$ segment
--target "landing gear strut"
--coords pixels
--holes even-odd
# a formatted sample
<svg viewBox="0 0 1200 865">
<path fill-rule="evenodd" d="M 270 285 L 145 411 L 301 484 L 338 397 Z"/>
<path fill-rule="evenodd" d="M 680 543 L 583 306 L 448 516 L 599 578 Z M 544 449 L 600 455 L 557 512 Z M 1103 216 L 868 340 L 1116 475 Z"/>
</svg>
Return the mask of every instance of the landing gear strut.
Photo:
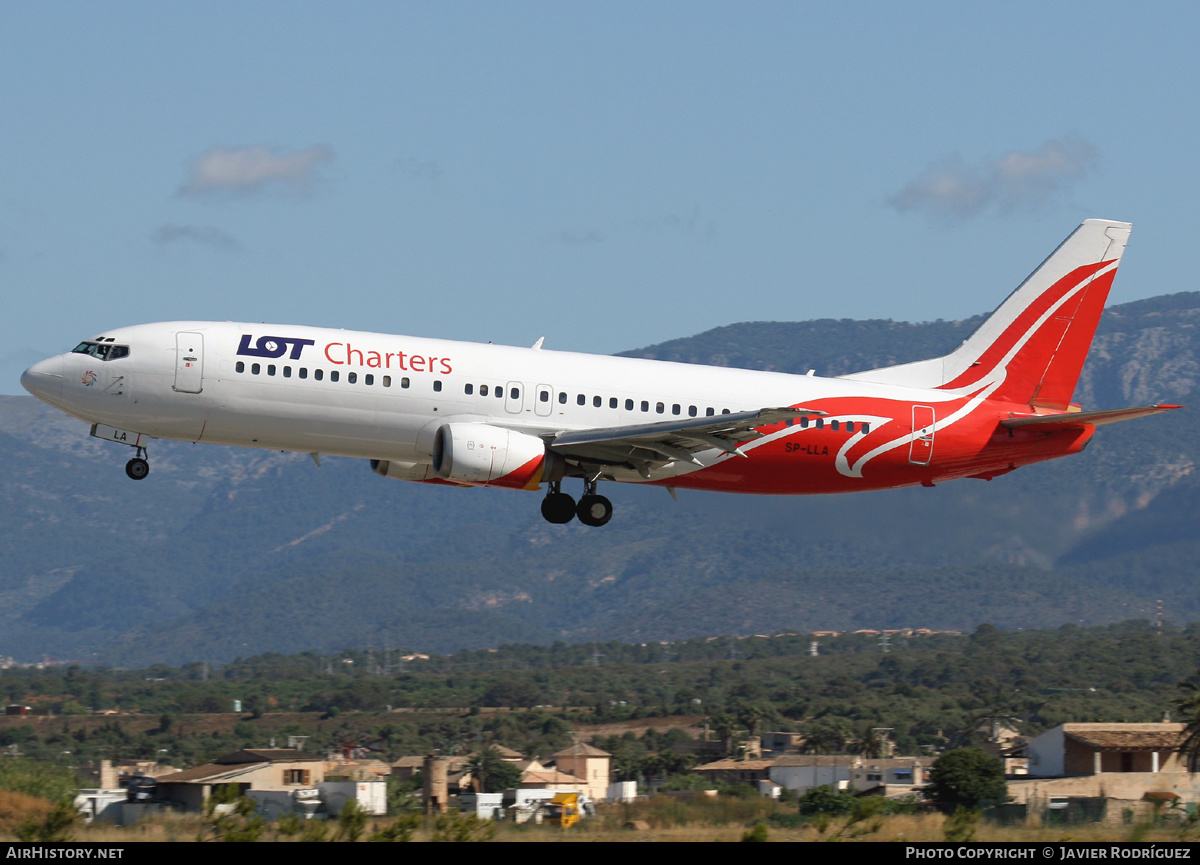
<svg viewBox="0 0 1200 865">
<path fill-rule="evenodd" d="M 148 462 L 145 458 L 146 454 L 146 450 L 142 447 L 137 447 L 137 456 L 127 462 L 125 469 L 127 476 L 134 480 L 140 480 L 145 478 L 149 473 L 149 467 Z"/>
<path fill-rule="evenodd" d="M 595 527 L 603 526 L 612 518 L 613 510 L 612 504 L 607 498 L 596 493 L 596 479 L 585 480 L 584 494 L 577 505 L 570 495 L 561 491 L 561 482 L 550 482 L 548 492 L 541 505 L 542 515 L 549 522 L 559 524 L 569 523 L 576 515 L 583 524 Z"/>
</svg>

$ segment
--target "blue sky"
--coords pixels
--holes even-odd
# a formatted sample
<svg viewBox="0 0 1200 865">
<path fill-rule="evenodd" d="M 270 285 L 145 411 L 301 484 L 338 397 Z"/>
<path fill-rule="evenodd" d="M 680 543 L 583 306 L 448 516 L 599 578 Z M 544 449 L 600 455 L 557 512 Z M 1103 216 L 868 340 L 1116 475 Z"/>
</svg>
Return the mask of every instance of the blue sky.
<svg viewBox="0 0 1200 865">
<path fill-rule="evenodd" d="M 19 392 L 19 367 L 112 326 L 171 319 L 267 320 L 528 345 L 544 334 L 547 347 L 610 353 L 747 320 L 959 318 L 992 309 L 1083 218 L 1104 216 L 1136 224 L 1111 302 L 1195 289 L 1187 262 L 1196 242 L 1198 80 L 1196 7 L 1190 4 L 664 3 L 6 3 L 0 33 L 0 297 L 9 336 L 0 356 L 0 392 Z"/>
</svg>

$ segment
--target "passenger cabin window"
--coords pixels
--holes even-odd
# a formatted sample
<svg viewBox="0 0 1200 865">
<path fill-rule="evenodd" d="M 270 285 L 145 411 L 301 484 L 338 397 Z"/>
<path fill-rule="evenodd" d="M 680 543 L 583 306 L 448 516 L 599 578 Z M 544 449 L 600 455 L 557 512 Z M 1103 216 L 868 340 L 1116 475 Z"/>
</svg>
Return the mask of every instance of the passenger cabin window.
<svg viewBox="0 0 1200 865">
<path fill-rule="evenodd" d="M 318 368 L 314 370 L 314 379 L 318 381 L 322 380 L 324 375 L 323 370 Z"/>
<path fill-rule="evenodd" d="M 656 413 L 663 414 L 665 411 L 665 404 L 661 402 L 657 402 L 655 407 Z"/>
<path fill-rule="evenodd" d="M 560 392 L 558 395 L 558 402 L 561 404 L 566 404 L 568 398 L 566 392 Z"/>
<path fill-rule="evenodd" d="M 634 401 L 631 399 L 626 399 L 624 406 L 626 411 L 632 411 L 634 408 Z"/>
<path fill-rule="evenodd" d="M 374 374 L 366 374 L 364 377 L 364 383 L 369 386 L 374 384 Z"/>
<path fill-rule="evenodd" d="M 290 366 L 284 366 L 282 372 L 284 377 L 289 379 L 292 375 L 292 370 Z"/>
<path fill-rule="evenodd" d="M 618 399 L 614 397 L 615 398 L 610 398 L 609 403 L 609 407 L 612 409 L 616 409 L 618 406 Z"/>
<path fill-rule="evenodd" d="M 544 403 L 549 402 L 549 391 L 543 390 L 539 392 L 539 400 Z"/>
<path fill-rule="evenodd" d="M 261 366 L 257 363 L 253 363 L 251 367 L 251 373 L 255 375 L 259 374 L 261 370 Z"/>
<path fill-rule="evenodd" d="M 602 398 L 598 395 L 593 397 L 593 407 L 602 407 Z"/>
<path fill-rule="evenodd" d="M 299 368 L 299 379 L 308 379 L 308 372 L 307 368 Z"/>
<path fill-rule="evenodd" d="M 586 397 L 582 394 L 577 394 L 577 404 L 581 406 L 586 405 Z"/>
<path fill-rule="evenodd" d="M 489 395 L 489 386 L 485 384 L 486 385 L 480 385 L 479 391 L 479 395 L 485 397 Z"/>
<path fill-rule="evenodd" d="M 348 383 L 353 384 L 357 382 L 357 372 L 349 372 L 347 378 Z"/>
<path fill-rule="evenodd" d="M 473 385 L 469 383 L 464 385 L 464 393 L 467 395 L 471 395 L 473 392 Z M 482 388 L 481 389 L 481 395 L 483 395 Z"/>
<path fill-rule="evenodd" d="M 340 377 L 340 373 L 336 370 L 332 370 L 330 373 L 330 382 L 338 382 Z"/>
<path fill-rule="evenodd" d="M 402 377 L 401 380 L 400 386 L 405 389 L 410 387 L 410 379 L 407 377 Z"/>
<path fill-rule="evenodd" d="M 391 376 L 382 376 L 382 386 L 386 388 L 391 388 Z"/>
<path fill-rule="evenodd" d="M 640 408 L 642 412 L 649 412 L 649 402 L 644 400 L 641 403 Z"/>
<path fill-rule="evenodd" d="M 245 363 L 241 361 L 238 361 L 235 366 L 236 373 L 243 373 L 245 369 Z"/>
<path fill-rule="evenodd" d="M 442 384 L 441 380 L 435 380 L 433 383 L 433 390 L 436 392 L 440 392 L 442 389 Z"/>
</svg>

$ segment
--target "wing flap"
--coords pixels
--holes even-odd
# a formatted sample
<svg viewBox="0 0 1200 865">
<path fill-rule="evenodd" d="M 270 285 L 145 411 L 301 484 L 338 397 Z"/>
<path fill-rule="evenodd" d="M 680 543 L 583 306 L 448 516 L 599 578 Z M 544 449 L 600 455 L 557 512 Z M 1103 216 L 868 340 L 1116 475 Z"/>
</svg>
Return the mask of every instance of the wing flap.
<svg viewBox="0 0 1200 865">
<path fill-rule="evenodd" d="M 762 436 L 758 428 L 797 419 L 806 416 L 824 416 L 826 412 L 806 408 L 778 407 L 752 411 L 627 426 L 560 432 L 548 441 L 548 447 L 564 456 L 610 464 L 623 462 L 635 466 L 640 463 L 690 462 L 699 464 L 694 455 L 700 451 L 716 449 L 745 457 L 737 445 Z"/>
</svg>

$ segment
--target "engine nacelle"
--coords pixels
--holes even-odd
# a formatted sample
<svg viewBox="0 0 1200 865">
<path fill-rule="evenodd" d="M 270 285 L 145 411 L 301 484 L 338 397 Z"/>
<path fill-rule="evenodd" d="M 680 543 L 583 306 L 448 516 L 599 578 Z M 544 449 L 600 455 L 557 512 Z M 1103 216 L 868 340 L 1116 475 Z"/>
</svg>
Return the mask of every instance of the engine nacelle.
<svg viewBox="0 0 1200 865">
<path fill-rule="evenodd" d="M 484 486 L 494 486 L 535 490 L 543 480 L 556 480 L 562 476 L 563 461 L 558 455 L 548 452 L 545 443 L 538 437 L 486 424 L 468 423 L 450 423 L 439 428 L 435 436 L 433 452 L 433 470 L 443 479 L 459 483 Z"/>
</svg>

